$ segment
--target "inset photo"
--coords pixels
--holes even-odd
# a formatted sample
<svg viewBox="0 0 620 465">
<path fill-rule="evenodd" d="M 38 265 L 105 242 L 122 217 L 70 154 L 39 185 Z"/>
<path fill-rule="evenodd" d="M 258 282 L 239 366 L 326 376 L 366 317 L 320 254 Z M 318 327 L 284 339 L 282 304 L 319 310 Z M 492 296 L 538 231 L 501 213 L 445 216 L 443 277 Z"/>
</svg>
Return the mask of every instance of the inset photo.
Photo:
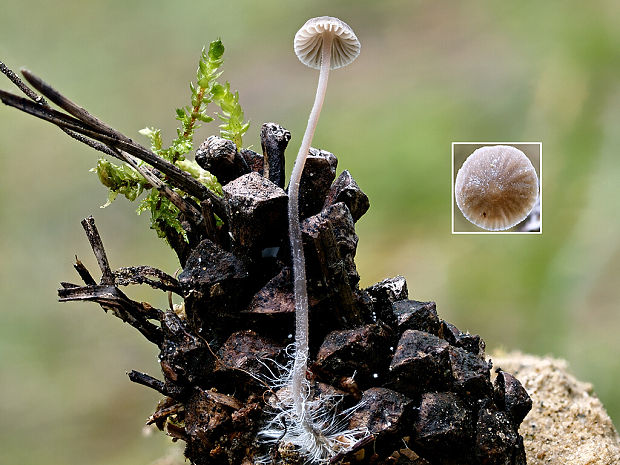
<svg viewBox="0 0 620 465">
<path fill-rule="evenodd" d="M 542 234 L 542 142 L 452 142 L 452 234 Z"/>
</svg>

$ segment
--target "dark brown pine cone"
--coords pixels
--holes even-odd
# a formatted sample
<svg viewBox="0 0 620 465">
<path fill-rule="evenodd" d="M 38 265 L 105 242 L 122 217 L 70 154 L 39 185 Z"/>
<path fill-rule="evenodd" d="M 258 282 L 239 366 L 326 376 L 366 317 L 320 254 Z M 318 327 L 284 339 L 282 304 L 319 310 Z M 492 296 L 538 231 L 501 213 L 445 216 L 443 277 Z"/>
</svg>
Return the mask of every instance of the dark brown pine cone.
<svg viewBox="0 0 620 465">
<path fill-rule="evenodd" d="M 346 170 L 336 179 L 337 158 L 329 152 L 312 149 L 302 177 L 300 208 L 306 258 L 310 308 L 309 396 L 317 402 L 340 402 L 325 408 L 344 412 L 326 417 L 325 431 L 334 426 L 359 432 L 356 443 L 344 443 L 321 460 L 325 463 L 378 464 L 489 464 L 518 465 L 527 463 L 518 426 L 531 407 L 531 400 L 517 379 L 501 371 L 493 385 L 490 379 L 491 363 L 486 360 L 482 338 L 463 332 L 438 317 L 434 303 L 409 300 L 405 278 L 397 276 L 361 290 L 354 259 L 358 240 L 353 226 L 369 207 L 369 200 Z M 264 156 L 248 150 L 236 151 L 234 145 L 214 137 L 202 144 L 196 159 L 226 183 L 223 188 L 227 214 L 220 226 L 208 224 L 201 229 L 186 222 L 189 243 L 168 239 L 180 258 L 183 271 L 176 280 L 158 275 L 160 288 L 181 294 L 185 306 L 161 313 L 145 307 L 127 313 L 142 315 L 136 322 L 121 315 L 161 348 L 162 382 L 136 371 L 130 377 L 165 394 L 150 421 L 168 434 L 187 443 L 186 457 L 196 465 L 303 464 L 310 459 L 286 441 L 265 441 L 263 433 L 286 390 L 283 383 L 294 334 L 294 309 L 287 228 L 287 196 L 283 188 L 283 153 L 291 134 L 270 122 L 261 131 Z M 118 271 L 108 290 L 139 279 L 122 281 Z M 116 311 L 128 302 L 117 295 Z M 66 284 L 60 297 L 77 289 Z M 149 319 L 159 320 L 161 328 L 149 323 Z"/>
</svg>

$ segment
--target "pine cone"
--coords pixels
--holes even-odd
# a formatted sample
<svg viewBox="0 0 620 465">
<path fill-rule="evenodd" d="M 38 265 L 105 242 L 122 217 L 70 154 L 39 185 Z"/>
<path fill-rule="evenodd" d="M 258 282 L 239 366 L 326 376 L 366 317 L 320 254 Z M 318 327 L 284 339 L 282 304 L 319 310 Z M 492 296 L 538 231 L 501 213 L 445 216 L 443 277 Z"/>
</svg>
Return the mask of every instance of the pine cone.
<svg viewBox="0 0 620 465">
<path fill-rule="evenodd" d="M 361 290 L 354 259 L 358 240 L 354 224 L 369 208 L 369 200 L 346 170 L 335 180 L 337 158 L 331 153 L 312 149 L 302 176 L 300 203 L 310 309 L 309 401 L 324 405 L 325 434 L 339 429 L 360 432 L 355 443 L 342 441 L 321 459 L 324 463 L 379 464 L 489 464 L 518 465 L 526 463 L 523 442 L 517 428 L 531 407 L 531 400 L 517 379 L 500 371 L 493 385 L 490 378 L 491 363 L 486 360 L 482 338 L 463 332 L 438 317 L 435 303 L 409 300 L 405 279 L 399 275 Z M 230 146 L 212 137 L 201 146 L 197 159 L 217 176 L 229 180 L 223 187 L 227 214 L 223 226 L 188 230 L 188 242 L 176 248 L 183 268 L 177 283 L 185 305 L 160 315 L 161 329 L 158 338 L 163 384 L 133 371 L 132 378 L 167 395 L 149 421 L 172 436 L 187 442 L 185 455 L 195 465 L 246 465 L 258 463 L 303 464 L 312 459 L 295 445 L 265 433 L 286 393 L 286 378 L 294 330 L 294 308 L 287 226 L 287 196 L 283 188 L 283 153 L 291 134 L 270 122 L 262 128 L 262 147 L 266 158 L 247 149 L 232 154 Z M 218 146 L 231 152 L 220 156 Z"/>
</svg>

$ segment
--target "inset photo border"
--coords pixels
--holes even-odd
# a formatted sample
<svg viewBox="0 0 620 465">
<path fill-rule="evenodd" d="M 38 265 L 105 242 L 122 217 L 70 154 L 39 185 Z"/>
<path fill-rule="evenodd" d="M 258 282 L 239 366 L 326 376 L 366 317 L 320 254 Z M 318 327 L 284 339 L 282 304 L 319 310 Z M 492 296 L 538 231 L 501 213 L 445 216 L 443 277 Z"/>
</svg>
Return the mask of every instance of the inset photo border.
<svg viewBox="0 0 620 465">
<path fill-rule="evenodd" d="M 543 191 L 542 162 L 542 142 L 452 142 L 452 176 L 451 180 L 452 234 L 542 234 L 542 195 Z M 536 181 L 538 185 L 538 195 L 534 194 Z"/>
</svg>

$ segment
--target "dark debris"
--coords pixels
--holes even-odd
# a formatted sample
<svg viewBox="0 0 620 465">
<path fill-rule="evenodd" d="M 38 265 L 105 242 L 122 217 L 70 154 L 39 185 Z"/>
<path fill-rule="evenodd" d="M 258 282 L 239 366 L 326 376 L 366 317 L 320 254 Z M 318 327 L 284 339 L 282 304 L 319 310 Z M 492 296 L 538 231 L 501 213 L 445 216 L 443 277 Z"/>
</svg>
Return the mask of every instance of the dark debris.
<svg viewBox="0 0 620 465">
<path fill-rule="evenodd" d="M 267 454 L 278 465 L 305 463 L 293 446 L 281 443 L 268 448 L 260 446 L 255 436 L 264 421 L 264 411 L 277 396 L 267 383 L 287 361 L 286 347 L 294 337 L 294 307 L 288 238 L 287 197 L 284 187 L 284 152 L 291 133 L 274 123 L 266 123 L 261 130 L 262 155 L 246 149 L 239 150 L 229 141 L 211 137 L 201 145 L 196 155 L 199 164 L 214 173 L 224 185 L 224 198 L 216 210 L 214 200 L 203 200 L 199 209 L 208 221 L 188 223 L 191 241 L 175 244 L 184 268 L 177 279 L 151 267 L 131 267 L 112 272 L 92 219 L 84 223 L 103 275 L 99 285 L 80 261 L 74 265 L 85 286 L 65 283 L 59 291 L 62 300 L 93 300 L 134 326 L 159 347 L 163 380 L 132 370 L 130 378 L 167 396 L 149 420 L 175 439 L 187 441 L 186 456 L 196 465 L 251 465 L 258 454 Z M 526 459 L 518 427 L 531 407 L 531 400 L 516 378 L 500 370 L 493 386 L 490 380 L 491 363 L 485 357 L 483 340 L 439 319 L 435 303 L 409 299 L 406 278 L 397 275 L 361 290 L 355 260 L 358 239 L 354 225 L 369 207 L 368 199 L 347 170 L 336 177 L 337 159 L 332 153 L 311 149 L 301 182 L 301 213 L 309 295 L 311 361 L 308 374 L 313 398 L 344 399 L 337 409 L 350 407 L 361 401 L 347 419 L 350 428 L 365 427 L 371 434 L 333 457 L 331 463 L 381 465 L 523 465 Z M 183 305 L 165 312 L 128 299 L 116 286 L 143 283 L 184 297 Z M 217 211 L 224 224 L 216 224 L 212 215 Z"/>
</svg>

